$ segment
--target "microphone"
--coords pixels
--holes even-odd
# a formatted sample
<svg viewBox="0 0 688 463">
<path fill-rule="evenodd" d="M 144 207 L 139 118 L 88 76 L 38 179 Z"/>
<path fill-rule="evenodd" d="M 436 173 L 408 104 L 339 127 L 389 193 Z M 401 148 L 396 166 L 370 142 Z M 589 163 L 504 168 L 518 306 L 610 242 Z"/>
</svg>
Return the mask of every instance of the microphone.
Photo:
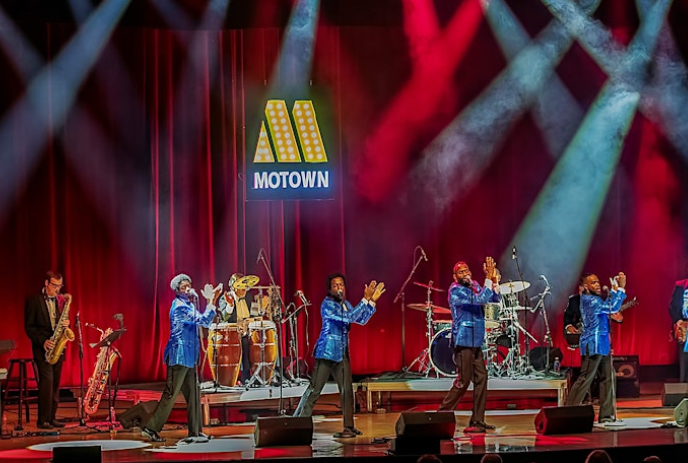
<svg viewBox="0 0 688 463">
<path fill-rule="evenodd" d="M 512 249 L 512 260 L 516 260 L 517 258 L 517 249 L 515 245 L 514 245 Z"/>
<path fill-rule="evenodd" d="M 189 288 L 187 291 L 187 295 L 190 297 L 197 299 L 198 299 L 198 295 L 196 291 L 192 288 Z"/>
<path fill-rule="evenodd" d="M 340 299 L 342 299 L 344 294 L 342 290 L 338 290 L 337 293 Z"/>
<path fill-rule="evenodd" d="M 424 250 L 421 246 L 418 246 L 421 252 L 421 254 L 424 260 L 427 262 L 428 260 L 427 256 Z"/>
<path fill-rule="evenodd" d="M 311 304 L 306 298 L 302 290 L 297 290 L 295 294 L 296 297 L 300 297 L 299 298 L 304 306 L 310 306 Z"/>
<path fill-rule="evenodd" d="M 258 256 L 256 262 L 257 265 L 260 261 L 262 256 L 263 251 L 262 247 L 259 251 Z"/>
<path fill-rule="evenodd" d="M 547 287 L 551 287 L 551 286 L 548 280 L 545 275 L 540 275 L 540 277 L 545 283 Z"/>
<path fill-rule="evenodd" d="M 90 328 L 97 329 L 97 328 L 94 324 L 90 323 L 85 323 L 85 326 Z"/>
</svg>

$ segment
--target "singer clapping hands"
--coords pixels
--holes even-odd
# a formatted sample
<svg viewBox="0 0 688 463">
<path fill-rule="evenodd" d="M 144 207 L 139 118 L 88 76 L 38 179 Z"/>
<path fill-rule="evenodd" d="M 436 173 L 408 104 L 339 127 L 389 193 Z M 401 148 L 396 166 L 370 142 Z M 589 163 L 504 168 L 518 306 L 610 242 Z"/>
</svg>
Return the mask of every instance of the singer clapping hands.
<svg viewBox="0 0 688 463">
<path fill-rule="evenodd" d="M 378 283 L 373 279 L 369 284 L 365 286 L 364 291 L 364 299 L 369 300 L 376 302 L 379 298 L 386 290 L 383 282 Z"/>
<path fill-rule="evenodd" d="M 487 279 L 491 280 L 496 285 L 498 284 L 501 276 L 497 268 L 496 267 L 496 263 L 492 257 L 486 257 L 486 262 L 482 265 Z"/>
</svg>

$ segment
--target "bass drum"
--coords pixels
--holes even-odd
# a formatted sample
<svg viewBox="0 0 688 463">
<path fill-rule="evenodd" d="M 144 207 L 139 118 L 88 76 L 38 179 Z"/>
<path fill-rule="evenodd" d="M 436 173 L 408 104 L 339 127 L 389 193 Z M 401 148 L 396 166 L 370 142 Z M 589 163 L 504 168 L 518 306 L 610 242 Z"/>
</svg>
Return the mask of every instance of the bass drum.
<svg viewBox="0 0 688 463">
<path fill-rule="evenodd" d="M 452 377 L 457 377 L 457 369 L 453 359 L 454 350 L 451 345 L 451 327 L 447 327 L 436 333 L 432 340 L 431 346 L 430 359 L 432 365 L 437 371 L 445 376 Z"/>
</svg>

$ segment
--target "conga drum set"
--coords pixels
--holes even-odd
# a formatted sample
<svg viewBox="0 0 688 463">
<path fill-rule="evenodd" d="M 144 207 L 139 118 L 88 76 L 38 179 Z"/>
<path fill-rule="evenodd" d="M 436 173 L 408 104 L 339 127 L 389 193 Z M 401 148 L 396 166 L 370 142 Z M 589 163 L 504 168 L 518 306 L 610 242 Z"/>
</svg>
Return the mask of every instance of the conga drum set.
<svg viewBox="0 0 688 463">
<path fill-rule="evenodd" d="M 527 355 L 522 347 L 522 341 L 526 336 L 534 342 L 538 342 L 519 322 L 520 314 L 529 309 L 518 304 L 517 293 L 529 287 L 530 283 L 523 281 L 514 281 L 500 284 L 501 302 L 484 305 L 485 325 L 485 339 L 482 348 L 489 377 L 513 377 L 527 373 L 528 367 Z M 427 290 L 426 302 L 407 304 L 409 308 L 425 312 L 426 316 L 426 334 L 428 345 L 405 370 L 417 371 L 427 377 L 431 375 L 449 377 L 457 377 L 457 369 L 453 359 L 454 350 L 451 343 L 452 331 L 451 310 L 437 305 L 431 302 L 432 293 L 445 291 L 430 284 L 415 282 L 413 283 Z"/>
<path fill-rule="evenodd" d="M 273 312 L 271 296 L 275 291 L 279 292 L 279 287 L 273 286 L 258 286 L 259 278 L 253 275 L 248 275 L 238 279 L 233 285 L 234 289 L 257 290 L 258 292 L 251 304 L 251 318 L 241 320 L 237 323 L 212 323 L 208 329 L 207 351 L 213 379 L 217 385 L 228 387 L 236 386 L 240 374 L 243 354 L 242 337 L 248 337 L 250 368 L 251 378 L 243 385 L 247 387 L 267 384 L 272 380 L 278 355 L 278 336 L 275 322 L 271 320 Z"/>
</svg>

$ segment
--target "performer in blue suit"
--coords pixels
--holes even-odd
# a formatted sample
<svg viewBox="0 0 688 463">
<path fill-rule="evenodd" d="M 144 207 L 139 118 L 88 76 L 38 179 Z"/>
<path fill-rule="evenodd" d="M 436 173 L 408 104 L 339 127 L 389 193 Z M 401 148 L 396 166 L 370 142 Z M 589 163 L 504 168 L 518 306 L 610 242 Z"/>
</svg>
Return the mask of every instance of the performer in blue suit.
<svg viewBox="0 0 688 463">
<path fill-rule="evenodd" d="M 453 282 L 449 289 L 449 303 L 452 314 L 452 344 L 454 348 L 454 362 L 457 367 L 457 376 L 440 406 L 440 410 L 453 410 L 458 404 L 472 382 L 474 383 L 472 416 L 464 432 L 483 432 L 496 427 L 485 422 L 485 414 L 487 383 L 487 372 L 481 347 L 484 341 L 485 332 L 484 305 L 491 302 L 500 302 L 499 285 L 499 272 L 492 257 L 487 257 L 483 267 L 486 277 L 484 287 L 472 279 L 472 274 L 467 264 L 462 261 L 457 262 L 453 269 Z"/>
<path fill-rule="evenodd" d="M 327 295 L 321 305 L 322 327 L 320 336 L 316 343 L 314 356 L 316 360 L 309 387 L 304 392 L 294 416 L 311 416 L 314 406 L 331 373 L 337 383 L 341 396 L 344 430 L 335 434 L 335 438 L 352 438 L 363 433 L 354 426 L 354 401 L 349 352 L 349 340 L 348 335 L 351 323 L 365 325 L 376 311 L 375 303 L 385 291 L 384 283 L 373 280 L 364 289 L 363 299 L 354 307 L 346 299 L 346 280 L 343 274 L 332 274 L 327 277 Z"/>
<path fill-rule="evenodd" d="M 622 271 L 613 279 L 614 283 L 607 299 L 602 299 L 602 289 L 598 277 L 593 274 L 585 274 L 580 281 L 584 288 L 580 303 L 583 326 L 580 342 L 580 348 L 582 359 L 580 375 L 572 387 L 567 400 L 567 405 L 580 405 L 595 376 L 599 371 L 600 387 L 600 398 L 599 423 L 606 423 L 614 422 L 616 418 L 614 410 L 614 400 L 612 383 L 615 379 L 612 366 L 609 321 L 608 316 L 619 311 L 625 298 L 626 275 Z"/>
<path fill-rule="evenodd" d="M 164 359 L 167 366 L 166 386 L 154 413 L 141 429 L 141 435 L 155 442 L 166 441 L 159 434 L 171 412 L 178 394 L 182 392 L 187 405 L 188 433 L 187 442 L 207 442 L 209 437 L 202 432 L 200 394 L 196 366 L 200 351 L 200 343 L 197 326 L 209 327 L 216 314 L 215 302 L 222 291 L 222 284 L 213 289 L 210 284 L 206 284 L 202 293 L 208 302 L 204 314 L 198 311 L 198 295 L 191 285 L 191 277 L 180 273 L 171 280 L 170 287 L 176 294 L 170 309 L 170 337 L 164 352 Z"/>
</svg>

